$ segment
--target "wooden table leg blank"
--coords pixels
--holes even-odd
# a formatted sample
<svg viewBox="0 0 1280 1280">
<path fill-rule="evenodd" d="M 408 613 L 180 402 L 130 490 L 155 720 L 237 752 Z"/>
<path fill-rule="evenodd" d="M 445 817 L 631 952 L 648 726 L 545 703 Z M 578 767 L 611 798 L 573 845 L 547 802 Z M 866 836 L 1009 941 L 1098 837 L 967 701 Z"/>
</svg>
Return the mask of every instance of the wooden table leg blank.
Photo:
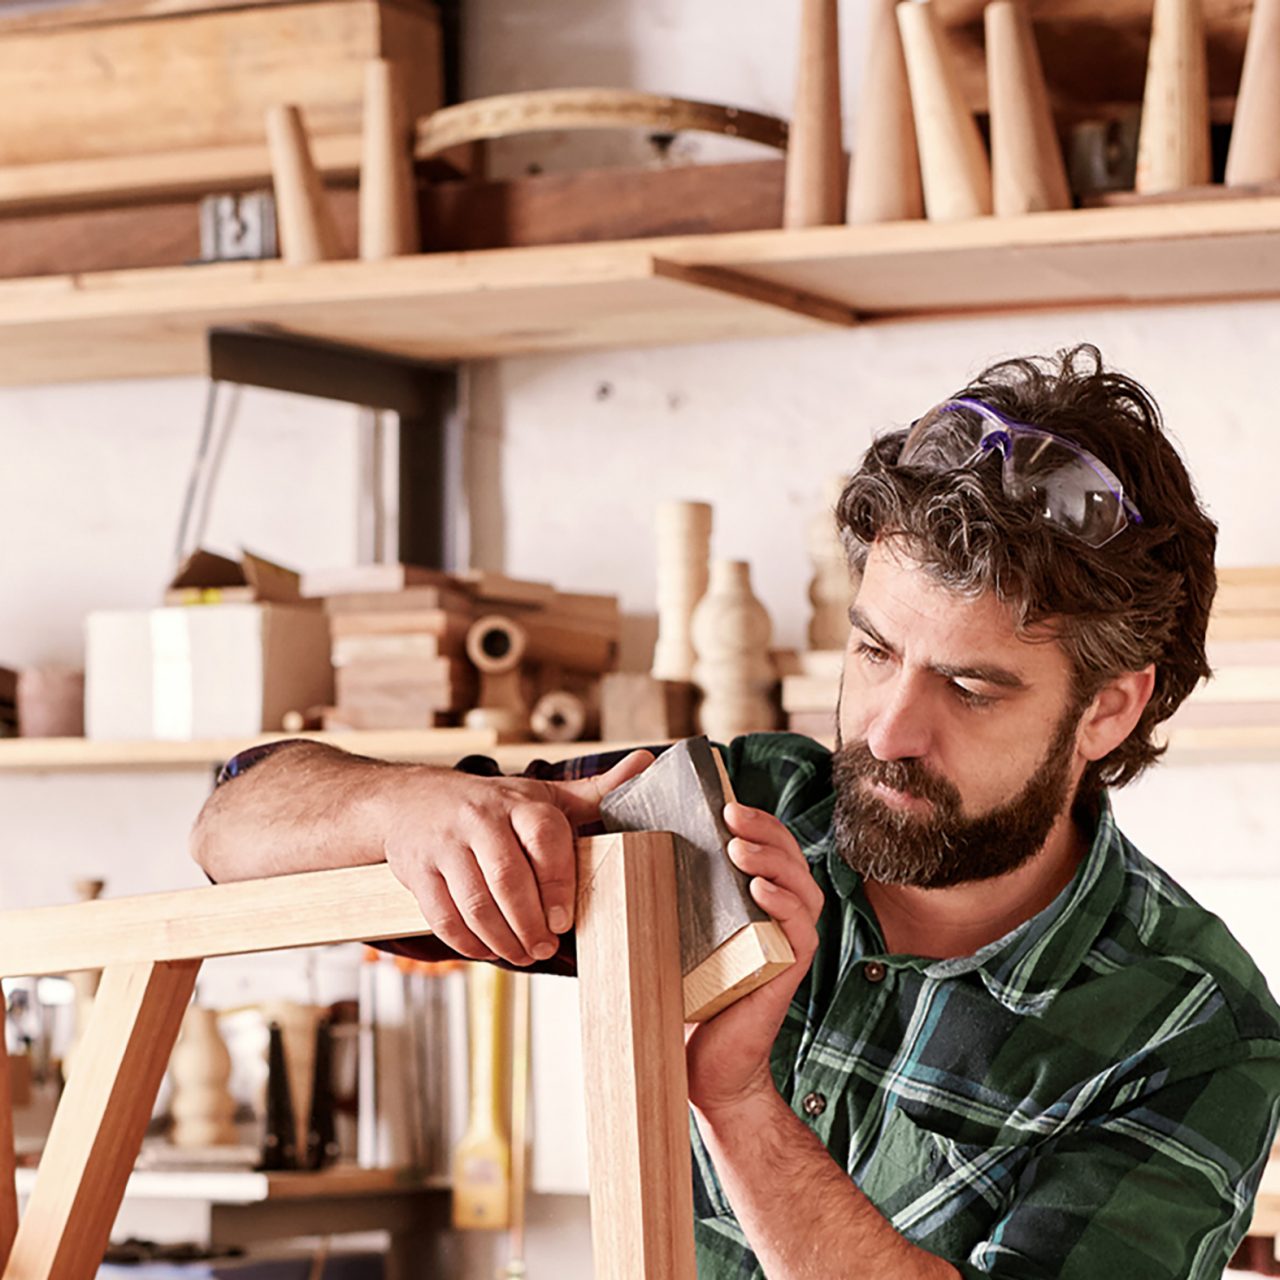
<svg viewBox="0 0 1280 1280">
<path fill-rule="evenodd" d="M 96 1275 L 174 1043 L 200 967 L 199 960 L 116 964 L 105 968 L 92 1013 L 44 1149 L 36 1181 L 4 1273 L 4 1280 L 91 1280 Z"/>
<path fill-rule="evenodd" d="M 691 1160 L 682 1014 L 682 992 L 674 851 L 671 837 L 664 834 L 606 836 L 579 842 L 577 929 L 594 1263 L 596 1280 L 695 1279 Z"/>
</svg>

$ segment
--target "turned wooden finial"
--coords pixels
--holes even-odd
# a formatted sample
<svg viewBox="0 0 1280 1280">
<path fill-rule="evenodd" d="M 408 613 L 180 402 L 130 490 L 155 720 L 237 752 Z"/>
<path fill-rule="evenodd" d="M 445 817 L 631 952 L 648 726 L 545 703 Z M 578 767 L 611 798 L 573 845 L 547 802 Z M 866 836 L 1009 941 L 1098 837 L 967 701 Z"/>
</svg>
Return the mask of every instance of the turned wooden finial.
<svg viewBox="0 0 1280 1280">
<path fill-rule="evenodd" d="M 266 114 L 266 128 L 272 168 L 278 226 L 282 257 L 292 266 L 339 258 L 341 253 L 337 231 L 327 204 L 320 175 L 312 159 L 301 114 L 296 106 L 286 104 L 271 107 Z"/>
<path fill-rule="evenodd" d="M 418 253 L 419 243 L 412 148 L 412 124 L 407 107 L 404 65 L 387 59 L 374 59 L 366 63 L 362 157 L 359 197 L 359 251 L 362 260 L 376 260 Z"/>
<path fill-rule="evenodd" d="M 801 0 L 801 33 L 795 109 L 789 135 L 784 207 L 784 226 L 789 228 L 838 224 L 844 221 L 845 183 L 840 84 L 838 0 Z"/>
<path fill-rule="evenodd" d="M 1069 185 L 1032 26 L 1021 0 L 994 0 L 984 9 L 991 131 L 991 154 L 994 213 L 1003 216 L 1071 207 Z"/>
<path fill-rule="evenodd" d="M 657 513 L 657 601 L 659 628 L 652 668 L 653 678 L 666 681 L 687 681 L 691 679 L 695 656 L 691 634 L 691 621 L 694 610 L 707 589 L 712 518 L 712 506 L 701 502 L 671 501 L 661 504 Z"/>
<path fill-rule="evenodd" d="M 988 157 L 971 110 L 965 101 L 954 57 L 933 5 L 919 0 L 908 0 L 898 5 L 896 11 L 907 68 L 918 141 L 926 213 L 931 220 L 958 220 L 992 212 L 991 174 Z"/>
<path fill-rule="evenodd" d="M 851 224 L 867 224 L 924 217 L 919 155 L 905 60 L 895 10 L 897 0 L 872 0 L 864 74 L 860 93 L 853 155 L 851 162 L 847 220 Z"/>
<path fill-rule="evenodd" d="M 1238 94 L 1225 175 L 1227 185 L 1248 185 L 1280 180 L 1280 0 L 1254 0 L 1242 76 Z"/>
<path fill-rule="evenodd" d="M 1137 157 L 1136 190 L 1146 195 L 1210 183 L 1211 165 L 1207 71 L 1203 16 L 1200 0 L 1155 0 Z"/>
</svg>

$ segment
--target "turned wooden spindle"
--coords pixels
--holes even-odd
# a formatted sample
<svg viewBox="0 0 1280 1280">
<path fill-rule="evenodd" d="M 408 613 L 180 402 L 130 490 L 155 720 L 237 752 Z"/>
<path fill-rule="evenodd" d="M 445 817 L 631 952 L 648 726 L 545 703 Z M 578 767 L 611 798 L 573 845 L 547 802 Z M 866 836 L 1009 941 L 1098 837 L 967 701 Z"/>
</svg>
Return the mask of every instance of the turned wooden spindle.
<svg viewBox="0 0 1280 1280">
<path fill-rule="evenodd" d="M 1032 26 L 1022 0 L 995 0 L 984 9 L 991 131 L 991 159 L 994 214 L 1001 216 L 1070 208 L 1071 199 L 1067 176 Z"/>
<path fill-rule="evenodd" d="M 926 213 L 930 220 L 959 220 L 992 212 L 991 177 L 989 160 L 975 120 L 965 100 L 953 52 L 932 4 L 908 0 L 898 5 L 896 11 L 907 69 L 918 142 Z"/>
<path fill-rule="evenodd" d="M 184 1015 L 180 1034 L 170 1058 L 170 1072 L 173 1088 L 170 1110 L 173 1122 L 170 1138 L 176 1147 L 193 1148 L 235 1144 L 238 1132 L 234 1123 L 235 1103 L 228 1086 L 232 1066 L 229 1052 L 219 1030 L 216 1011 L 192 1004 Z"/>
<path fill-rule="evenodd" d="M 362 155 L 359 196 L 359 253 L 362 260 L 377 260 L 418 253 L 420 246 L 418 231 L 412 148 L 412 123 L 407 105 L 404 65 L 387 59 L 375 59 L 366 63 Z"/>
<path fill-rule="evenodd" d="M 795 108 L 789 135 L 784 204 L 784 226 L 790 228 L 843 223 L 846 179 L 842 135 L 839 53 L 838 0 L 801 0 L 801 30 Z"/>
<path fill-rule="evenodd" d="M 874 0 L 867 33 L 867 52 L 860 95 L 853 155 L 851 162 L 847 221 L 853 225 L 922 218 L 924 214 L 919 155 L 905 60 L 895 10 L 897 0 Z"/>
<path fill-rule="evenodd" d="M 808 549 L 813 571 L 808 593 L 812 609 L 807 635 L 809 649 L 819 650 L 843 650 L 850 631 L 849 609 L 853 605 L 855 592 L 847 555 L 840 538 L 835 516 L 835 508 L 845 483 L 845 477 L 837 476 L 827 485 L 824 506 L 811 523 L 808 532 Z"/>
<path fill-rule="evenodd" d="M 1207 184 L 1211 179 L 1210 129 L 1205 37 L 1201 0 L 1155 0 L 1139 137 L 1135 188 L 1141 194 L 1153 194 Z"/>
<path fill-rule="evenodd" d="M 738 735 L 775 728 L 776 714 L 771 696 L 777 675 L 769 651 L 772 628 L 768 614 L 751 589 L 749 566 L 746 562 L 725 560 L 712 563 L 708 590 L 693 615 L 692 632 L 697 658 L 692 677 L 703 695 L 699 715 L 699 728 L 713 740 L 726 743 Z"/>
<path fill-rule="evenodd" d="M 276 212 L 282 257 L 290 265 L 300 265 L 339 258 L 341 254 L 339 238 L 325 195 L 320 175 L 312 159 L 301 114 L 296 106 L 286 104 L 269 108 L 266 114 L 266 128 L 276 201 Z"/>
<path fill-rule="evenodd" d="M 652 668 L 652 676 L 661 681 L 687 681 L 691 679 L 695 656 L 691 634 L 691 617 L 707 588 L 712 515 L 709 503 L 672 501 L 661 504 L 657 513 L 657 601 L 659 628 Z"/>
<path fill-rule="evenodd" d="M 1242 75 L 1237 99 L 1225 174 L 1226 185 L 1249 185 L 1280 180 L 1280 0 L 1254 0 Z"/>
</svg>

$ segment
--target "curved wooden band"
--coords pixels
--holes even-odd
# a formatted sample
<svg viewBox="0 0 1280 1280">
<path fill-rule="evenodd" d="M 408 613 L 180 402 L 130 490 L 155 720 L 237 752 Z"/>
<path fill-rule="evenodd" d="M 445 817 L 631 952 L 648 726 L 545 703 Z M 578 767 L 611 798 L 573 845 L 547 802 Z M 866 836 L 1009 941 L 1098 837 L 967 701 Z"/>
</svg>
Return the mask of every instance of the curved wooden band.
<svg viewBox="0 0 1280 1280">
<path fill-rule="evenodd" d="M 787 148 L 788 122 L 776 117 L 737 108 L 629 90 L 595 89 L 557 89 L 493 96 L 444 108 L 418 121 L 415 155 L 425 159 L 451 147 L 491 138 L 555 129 L 644 128 L 665 132 L 698 131 L 739 137 L 782 150 Z"/>
</svg>

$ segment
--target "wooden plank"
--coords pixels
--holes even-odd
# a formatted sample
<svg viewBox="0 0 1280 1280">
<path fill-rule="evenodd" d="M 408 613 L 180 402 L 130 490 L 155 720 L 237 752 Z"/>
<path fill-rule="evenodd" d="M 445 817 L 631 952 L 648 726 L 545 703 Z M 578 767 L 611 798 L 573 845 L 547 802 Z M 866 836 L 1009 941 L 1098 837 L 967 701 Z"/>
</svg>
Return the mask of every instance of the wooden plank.
<svg viewBox="0 0 1280 1280">
<path fill-rule="evenodd" d="M 0 976 L 48 974 L 102 966 L 137 964 L 145 960 L 174 961 L 348 941 L 372 940 L 429 933 L 416 901 L 384 862 L 375 865 L 305 873 L 184 890 L 0 913 Z"/>
<path fill-rule="evenodd" d="M 295 269 L 267 262 L 0 283 L 0 385 L 201 372 L 205 367 L 204 330 L 211 324 L 269 322 L 298 332 L 426 358 L 465 359 L 515 353 L 779 335 L 823 330 L 820 321 L 656 275 L 653 260 L 729 269 L 843 305 L 867 320 L 1044 306 L 1145 303 L 1280 295 L 1280 198 L 1135 208 L 1079 210 L 937 225 L 925 222 L 500 250 L 485 253 L 425 255 L 383 263 L 336 262 Z"/>
<path fill-rule="evenodd" d="M 429 113 L 442 102 L 439 25 L 433 5 L 416 6 L 412 19 L 377 0 L 309 0 L 305 3 L 199 11 L 149 20 L 35 31 L 11 30 L 0 44 L 0 78 L 24 110 L 0 120 L 0 160 L 7 166 L 96 158 L 106 159 L 191 148 L 262 145 L 264 111 L 279 103 L 303 104 L 311 135 L 360 137 L 365 60 L 382 55 L 393 37 L 400 56 L 416 66 L 409 104 L 415 115 Z"/>
<path fill-rule="evenodd" d="M 174 964 L 145 961 L 112 965 L 105 970 L 75 1062 L 54 1119 L 31 1197 L 28 1202 L 3 1280 L 92 1280 L 97 1271 L 187 1005 L 201 964 L 194 959 Z"/>
<path fill-rule="evenodd" d="M 642 834 L 601 837 L 580 842 L 577 936 L 588 1137 L 594 1275 L 600 1280 L 633 1280 L 639 1276 L 694 1280 L 696 1273 L 693 1239 L 692 1179 L 683 1032 L 674 853 L 669 835 Z"/>
<path fill-rule="evenodd" d="M 0 1039 L 0 1274 L 2 1274 L 11 1252 L 18 1226 L 18 1210 L 15 1177 L 15 1158 L 12 1084 L 10 1059 L 2 1039 Z M 0 1028 L 4 1018 L 0 1017 Z"/>
</svg>

